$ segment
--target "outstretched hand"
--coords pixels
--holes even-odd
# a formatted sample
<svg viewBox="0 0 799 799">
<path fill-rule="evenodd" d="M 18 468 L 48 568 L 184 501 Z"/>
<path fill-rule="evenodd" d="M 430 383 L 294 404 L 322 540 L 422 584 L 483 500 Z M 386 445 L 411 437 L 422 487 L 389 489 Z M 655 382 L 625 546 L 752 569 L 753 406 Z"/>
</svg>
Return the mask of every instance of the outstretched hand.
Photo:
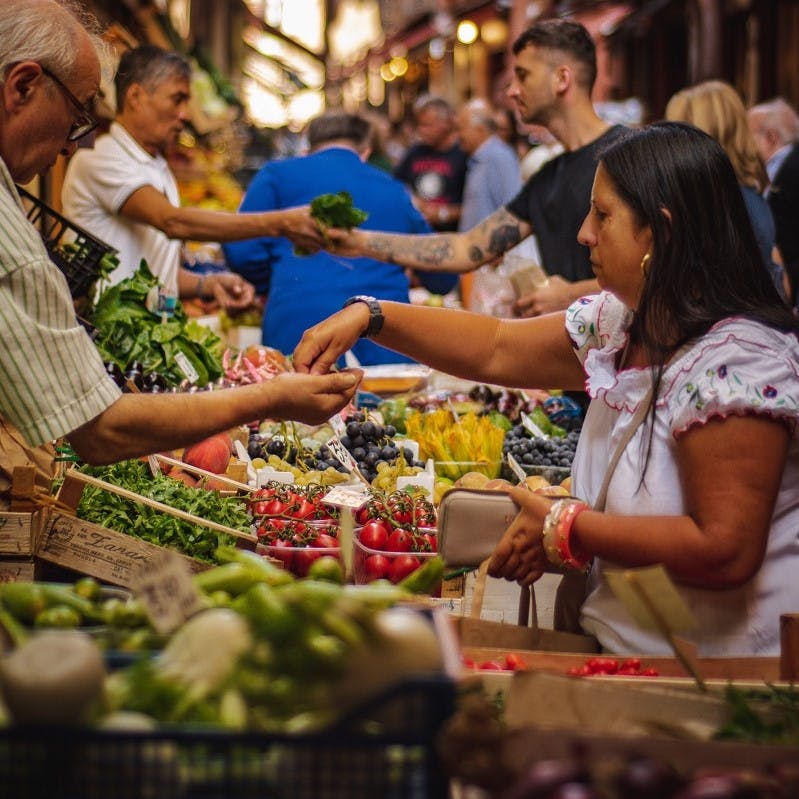
<svg viewBox="0 0 799 799">
<path fill-rule="evenodd" d="M 548 561 L 543 546 L 542 533 L 544 520 L 551 506 L 551 499 L 532 493 L 529 489 L 522 487 L 513 487 L 508 493 L 520 509 L 493 552 L 488 569 L 489 576 L 515 581 L 524 586 L 530 585 L 537 581 L 547 569 Z"/>
<path fill-rule="evenodd" d="M 572 284 L 560 276 L 554 275 L 549 277 L 546 283 L 530 292 L 519 297 L 516 301 L 514 307 L 516 315 L 522 317 L 533 317 L 566 309 L 574 300 Z"/>
<path fill-rule="evenodd" d="M 293 354 L 293 365 L 298 372 L 320 375 L 327 374 L 342 354 L 349 350 L 367 328 L 369 323 L 369 309 L 364 303 L 356 302 L 305 331 Z"/>
<path fill-rule="evenodd" d="M 300 248 L 310 253 L 314 253 L 325 247 L 326 243 L 325 238 L 316 221 L 310 214 L 310 205 L 281 210 L 281 235 L 287 238 Z"/>
<path fill-rule="evenodd" d="M 323 423 L 348 404 L 353 398 L 363 375 L 362 370 L 341 370 L 343 371 L 315 375 L 291 373 L 283 373 L 264 383 L 273 393 L 270 414 L 276 418 L 293 420 L 315 425 Z"/>
</svg>

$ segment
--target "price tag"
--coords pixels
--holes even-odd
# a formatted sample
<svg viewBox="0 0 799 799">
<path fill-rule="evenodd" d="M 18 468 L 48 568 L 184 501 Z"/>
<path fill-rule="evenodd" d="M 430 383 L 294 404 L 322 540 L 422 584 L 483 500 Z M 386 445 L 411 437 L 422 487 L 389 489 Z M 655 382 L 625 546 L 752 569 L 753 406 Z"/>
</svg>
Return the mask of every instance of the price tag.
<svg viewBox="0 0 799 799">
<path fill-rule="evenodd" d="M 195 384 L 200 376 L 189 359 L 183 352 L 177 352 L 174 357 L 175 363 L 179 369 L 189 381 L 190 383 Z"/>
<path fill-rule="evenodd" d="M 334 432 L 336 436 L 340 438 L 346 434 L 346 425 L 343 419 L 340 414 L 335 414 L 329 421 L 329 423 Z"/>
<path fill-rule="evenodd" d="M 175 552 L 167 549 L 141 567 L 133 576 L 132 585 L 134 592 L 142 602 L 155 630 L 160 634 L 169 634 L 180 626 L 191 616 L 203 608 L 199 594 L 193 582 L 188 564 Z"/>
<path fill-rule="evenodd" d="M 163 319 L 173 317 L 177 306 L 177 296 L 169 293 L 165 293 L 160 286 L 154 286 L 147 294 L 145 300 L 145 306 L 147 310 Z"/>
<path fill-rule="evenodd" d="M 533 422 L 532 418 L 527 414 L 521 414 L 521 420 L 522 424 L 534 437 L 543 438 L 548 438 L 549 436 L 542 431 L 540 427 Z"/>
<path fill-rule="evenodd" d="M 339 485 L 332 488 L 322 499 L 324 503 L 332 506 L 356 510 L 365 504 L 370 499 L 370 493 L 364 485 L 344 486 Z"/>
<path fill-rule="evenodd" d="M 512 454 L 507 454 L 507 463 L 519 481 L 520 484 L 526 484 L 526 478 L 527 476 L 523 468 Z"/>
<path fill-rule="evenodd" d="M 338 437 L 334 436 L 325 443 L 335 458 L 350 472 L 357 471 L 357 463 L 349 451 L 343 445 Z"/>
</svg>

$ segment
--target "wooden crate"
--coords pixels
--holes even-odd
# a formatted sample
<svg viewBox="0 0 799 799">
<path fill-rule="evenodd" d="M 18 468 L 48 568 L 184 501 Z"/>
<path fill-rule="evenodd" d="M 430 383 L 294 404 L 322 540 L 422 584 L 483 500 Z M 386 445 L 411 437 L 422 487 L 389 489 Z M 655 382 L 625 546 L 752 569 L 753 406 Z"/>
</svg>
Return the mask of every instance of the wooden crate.
<svg viewBox="0 0 799 799">
<path fill-rule="evenodd" d="M 36 557 L 47 562 L 111 584 L 131 588 L 135 572 L 163 551 L 164 548 L 123 533 L 111 530 L 66 514 L 54 512 L 47 521 L 38 542 Z M 183 555 L 178 555 L 187 562 L 192 573 L 208 569 L 209 565 Z"/>
<path fill-rule="evenodd" d="M 14 512 L 8 511 L 0 512 L 0 557 L 9 556 L 19 557 L 26 556 L 32 556 L 35 551 L 37 539 L 40 533 L 45 513 L 43 509 L 31 512 Z"/>
<path fill-rule="evenodd" d="M 39 570 L 37 561 L 32 558 L 5 558 L 0 558 L 0 583 L 23 581 L 30 581 L 37 579 Z"/>
</svg>

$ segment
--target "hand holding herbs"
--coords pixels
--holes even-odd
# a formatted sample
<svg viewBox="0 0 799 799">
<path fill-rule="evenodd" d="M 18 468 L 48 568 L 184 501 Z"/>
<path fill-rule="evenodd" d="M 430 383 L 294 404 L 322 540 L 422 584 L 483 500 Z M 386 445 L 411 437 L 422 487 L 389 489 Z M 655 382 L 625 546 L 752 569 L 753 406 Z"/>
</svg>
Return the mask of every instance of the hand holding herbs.
<svg viewBox="0 0 799 799">
<path fill-rule="evenodd" d="M 335 194 L 330 193 L 317 196 L 310 204 L 310 214 L 316 220 L 324 235 L 326 229 L 331 227 L 349 229 L 360 226 L 368 217 L 368 213 L 353 206 L 352 196 L 347 191 L 342 191 Z M 296 246 L 293 253 L 298 256 L 303 256 L 311 254 L 306 250 Z"/>
</svg>

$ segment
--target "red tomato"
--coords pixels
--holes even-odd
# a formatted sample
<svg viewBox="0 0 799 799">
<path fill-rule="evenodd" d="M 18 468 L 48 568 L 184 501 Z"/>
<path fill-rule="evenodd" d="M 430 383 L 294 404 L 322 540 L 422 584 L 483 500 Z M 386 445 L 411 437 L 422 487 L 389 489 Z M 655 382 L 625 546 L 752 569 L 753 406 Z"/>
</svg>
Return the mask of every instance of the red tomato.
<svg viewBox="0 0 799 799">
<path fill-rule="evenodd" d="M 380 579 L 384 579 L 387 577 L 390 565 L 389 559 L 383 555 L 370 555 L 365 559 L 364 566 L 365 581 L 370 582 Z"/>
<path fill-rule="evenodd" d="M 588 658 L 585 664 L 589 669 L 592 674 L 615 674 L 618 669 L 618 662 L 615 658 L 599 657 Z"/>
<path fill-rule="evenodd" d="M 339 543 L 336 538 L 326 533 L 321 533 L 315 537 L 311 543 L 312 547 L 323 548 L 339 548 Z"/>
<path fill-rule="evenodd" d="M 477 665 L 474 660 L 466 656 L 462 656 L 461 659 L 462 664 L 465 668 L 472 669 L 476 669 Z"/>
<path fill-rule="evenodd" d="M 413 547 L 413 538 L 408 532 L 402 529 L 395 529 L 388 537 L 385 547 L 388 552 L 409 552 Z"/>
<path fill-rule="evenodd" d="M 300 498 L 299 500 L 288 507 L 286 512 L 293 518 L 300 519 L 306 519 L 312 516 L 316 510 L 316 506 L 305 498 Z"/>
<path fill-rule="evenodd" d="M 411 555 L 402 555 L 392 559 L 389 569 L 388 577 L 392 583 L 397 583 L 420 567 L 420 563 L 419 559 Z"/>
<path fill-rule="evenodd" d="M 508 653 L 505 657 L 504 669 L 514 671 L 521 670 L 528 670 L 529 665 L 524 658 L 517 654 L 513 653 Z"/>
<path fill-rule="evenodd" d="M 503 671 L 503 665 L 496 661 L 485 661 L 480 663 L 478 667 L 480 670 Z"/>
<path fill-rule="evenodd" d="M 276 489 L 272 487 L 263 487 L 258 489 L 251 494 L 251 500 L 258 500 L 269 499 L 273 498 L 276 494 Z"/>
<path fill-rule="evenodd" d="M 577 667 L 572 667 L 567 670 L 567 674 L 570 676 L 582 677 L 591 675 L 592 673 L 588 666 L 584 664 L 584 665 Z"/>
<path fill-rule="evenodd" d="M 436 511 L 434 506 L 428 502 L 421 501 L 417 503 L 414 512 L 414 521 L 417 526 L 422 527 L 435 527 L 437 523 Z"/>
<path fill-rule="evenodd" d="M 437 552 L 437 537 L 435 533 L 424 533 L 415 537 L 415 542 L 417 551 L 433 552 Z"/>
<path fill-rule="evenodd" d="M 629 669 L 637 672 L 641 667 L 641 660 L 637 656 L 632 658 L 628 658 L 622 661 L 619 666 L 619 670 L 625 669 Z"/>
<path fill-rule="evenodd" d="M 267 515 L 272 516 L 283 515 L 287 509 L 287 505 L 278 498 L 274 498 L 266 502 L 258 502 L 253 510 L 256 515 Z"/>
<path fill-rule="evenodd" d="M 651 667 L 642 669 L 638 672 L 638 676 L 645 677 L 655 677 L 659 676 L 659 672 L 655 669 Z"/>
<path fill-rule="evenodd" d="M 294 554 L 293 573 L 301 577 L 307 576 L 308 571 L 312 563 L 316 560 L 321 557 L 323 553 L 319 550 L 311 547 L 300 547 L 294 549 Z"/>
<path fill-rule="evenodd" d="M 287 570 L 291 570 L 293 565 L 294 557 L 294 548 L 291 541 L 276 539 L 268 555 L 281 561 Z"/>
<path fill-rule="evenodd" d="M 389 527 L 387 523 L 381 520 L 371 520 L 364 525 L 359 534 L 359 539 L 365 547 L 376 550 L 384 550 L 389 537 Z"/>
</svg>

